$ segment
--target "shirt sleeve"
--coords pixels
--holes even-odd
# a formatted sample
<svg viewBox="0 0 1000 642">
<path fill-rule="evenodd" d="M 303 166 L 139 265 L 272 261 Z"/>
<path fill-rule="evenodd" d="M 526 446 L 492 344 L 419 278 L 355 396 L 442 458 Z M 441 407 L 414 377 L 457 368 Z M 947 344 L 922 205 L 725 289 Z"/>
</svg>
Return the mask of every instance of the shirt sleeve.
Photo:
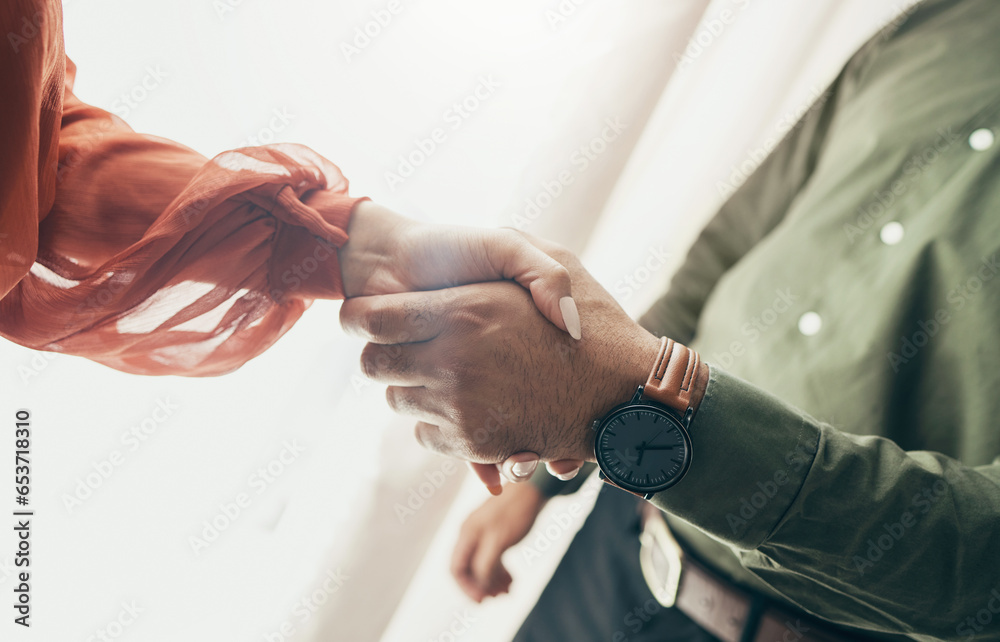
<svg viewBox="0 0 1000 642">
<path fill-rule="evenodd" d="M 747 568 L 800 607 L 829 620 L 854 627 L 940 639 L 992 639 L 995 630 L 965 623 L 991 602 L 1000 606 L 996 569 L 1000 564 L 997 535 L 1000 531 L 1000 462 L 972 468 L 937 452 L 905 451 L 888 438 L 851 435 L 816 419 L 723 370 L 711 366 L 711 381 L 690 430 L 693 451 L 707 454 L 695 458 L 682 484 L 654 496 L 652 503 L 730 545 Z"/>
<path fill-rule="evenodd" d="M 45 213 L 6 205 L 4 216 L 37 223 L 37 247 L 31 268 L 0 301 L 0 335 L 28 347 L 80 355 L 129 373 L 146 374 L 215 375 L 232 371 L 273 344 L 294 323 L 314 298 L 340 298 L 343 290 L 336 250 L 347 241 L 346 227 L 356 199 L 347 196 L 348 183 L 337 167 L 310 149 L 297 145 L 278 145 L 232 150 L 210 160 L 175 142 L 134 132 L 119 117 L 81 102 L 71 93 L 75 69 L 68 60 L 58 141 L 58 159 L 39 159 L 53 164 L 54 204 Z"/>
</svg>

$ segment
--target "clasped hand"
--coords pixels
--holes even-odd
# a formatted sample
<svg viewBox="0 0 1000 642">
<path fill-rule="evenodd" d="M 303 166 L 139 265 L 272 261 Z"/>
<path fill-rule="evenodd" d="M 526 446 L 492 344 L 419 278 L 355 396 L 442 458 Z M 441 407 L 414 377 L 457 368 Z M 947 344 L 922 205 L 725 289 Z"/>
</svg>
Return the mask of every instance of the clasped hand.
<svg viewBox="0 0 1000 642">
<path fill-rule="evenodd" d="M 656 338 L 637 325 L 567 250 L 530 238 L 532 243 L 568 269 L 583 329 L 579 342 L 547 321 L 524 289 L 509 281 L 471 284 L 447 289 L 351 298 L 340 309 L 343 328 L 368 340 L 361 359 L 363 372 L 373 380 L 387 384 L 387 401 L 395 411 L 416 417 L 415 438 L 428 449 L 481 464 L 477 471 L 488 486 L 499 486 L 498 475 L 492 484 L 487 472 L 505 460 L 509 472 L 517 462 L 559 462 L 557 469 L 574 470 L 585 460 L 593 460 L 591 422 L 629 397 L 644 380 L 658 345 Z M 507 474 L 517 480 L 531 475 Z"/>
</svg>

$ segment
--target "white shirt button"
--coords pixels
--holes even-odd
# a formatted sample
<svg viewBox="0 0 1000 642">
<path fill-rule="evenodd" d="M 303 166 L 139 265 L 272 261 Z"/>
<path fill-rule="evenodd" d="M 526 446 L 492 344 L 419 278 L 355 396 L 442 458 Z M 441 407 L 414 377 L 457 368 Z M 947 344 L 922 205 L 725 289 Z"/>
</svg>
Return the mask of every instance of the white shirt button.
<svg viewBox="0 0 1000 642">
<path fill-rule="evenodd" d="M 806 336 L 812 336 L 818 333 L 822 325 L 822 319 L 818 313 L 810 311 L 803 314 L 798 321 L 798 328 L 801 333 Z"/>
<path fill-rule="evenodd" d="M 901 223 L 895 221 L 891 221 L 883 226 L 880 231 L 880 238 L 883 243 L 890 246 L 898 244 L 902 239 L 904 235 L 904 229 Z"/>
<path fill-rule="evenodd" d="M 996 138 L 990 129 L 982 128 L 974 131 L 969 137 L 968 142 L 972 149 L 978 151 L 984 151 L 990 148 L 993 144 Z"/>
</svg>

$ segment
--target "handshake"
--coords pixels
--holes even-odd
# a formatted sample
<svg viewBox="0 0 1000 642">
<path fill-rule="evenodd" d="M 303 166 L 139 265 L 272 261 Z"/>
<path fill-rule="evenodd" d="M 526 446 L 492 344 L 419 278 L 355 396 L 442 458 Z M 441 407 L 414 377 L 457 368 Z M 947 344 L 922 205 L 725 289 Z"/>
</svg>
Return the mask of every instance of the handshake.
<svg viewBox="0 0 1000 642">
<path fill-rule="evenodd" d="M 658 339 L 635 323 L 566 249 L 512 230 L 489 230 L 416 224 L 368 201 L 358 204 L 348 230 L 350 240 L 339 253 L 346 299 L 340 314 L 344 329 L 369 341 L 361 357 L 362 372 L 373 380 L 387 384 L 387 402 L 396 412 L 416 417 L 415 437 L 425 448 L 466 460 L 494 495 L 500 494 L 501 473 L 512 482 L 528 480 L 541 460 L 562 480 L 573 477 L 585 461 L 594 461 L 592 422 L 634 392 L 645 380 L 658 347 Z"/>
<path fill-rule="evenodd" d="M 387 402 L 397 412 L 416 417 L 415 437 L 426 448 L 466 460 L 493 495 L 465 521 L 454 550 L 451 571 L 462 589 L 476 601 L 508 591 L 512 579 L 502 562 L 503 552 L 526 536 L 547 499 L 532 484 L 516 484 L 501 496 L 501 474 L 513 483 L 529 480 L 540 461 L 559 479 L 572 479 L 586 461 L 595 461 L 592 422 L 629 397 L 646 381 L 660 341 L 633 321 L 566 249 L 512 230 L 486 230 L 418 225 L 367 201 L 358 204 L 339 255 L 346 299 L 340 311 L 344 329 L 369 341 L 361 356 L 361 368 L 370 379 L 387 384 Z"/>
</svg>

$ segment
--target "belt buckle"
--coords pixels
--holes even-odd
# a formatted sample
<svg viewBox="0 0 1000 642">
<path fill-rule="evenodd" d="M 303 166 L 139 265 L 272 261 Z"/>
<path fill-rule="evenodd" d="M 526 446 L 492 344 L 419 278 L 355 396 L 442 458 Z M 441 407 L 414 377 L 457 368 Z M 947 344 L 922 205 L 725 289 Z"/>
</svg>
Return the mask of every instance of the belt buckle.
<svg viewBox="0 0 1000 642">
<path fill-rule="evenodd" d="M 642 530 L 640 536 L 640 565 L 644 578 L 654 597 L 661 605 L 668 608 L 674 606 L 679 588 L 682 565 L 682 549 L 671 533 L 661 512 L 649 503 L 643 510 Z"/>
</svg>

